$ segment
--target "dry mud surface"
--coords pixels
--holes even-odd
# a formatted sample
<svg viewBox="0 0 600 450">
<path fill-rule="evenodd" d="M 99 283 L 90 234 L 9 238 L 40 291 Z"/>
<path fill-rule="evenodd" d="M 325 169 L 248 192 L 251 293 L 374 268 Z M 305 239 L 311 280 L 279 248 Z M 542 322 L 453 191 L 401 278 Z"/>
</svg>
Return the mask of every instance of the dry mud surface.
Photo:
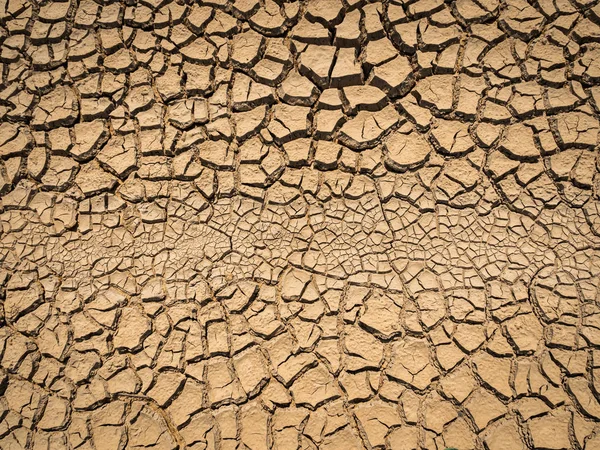
<svg viewBox="0 0 600 450">
<path fill-rule="evenodd" d="M 600 3 L 596 0 L 386 0 L 379 2 L 336 0 L 92 1 L 50 2 L 2 0 L 0 6 L 0 442 L 1 450 L 352 449 L 600 449 L 600 162 L 598 158 L 600 90 Z"/>
</svg>

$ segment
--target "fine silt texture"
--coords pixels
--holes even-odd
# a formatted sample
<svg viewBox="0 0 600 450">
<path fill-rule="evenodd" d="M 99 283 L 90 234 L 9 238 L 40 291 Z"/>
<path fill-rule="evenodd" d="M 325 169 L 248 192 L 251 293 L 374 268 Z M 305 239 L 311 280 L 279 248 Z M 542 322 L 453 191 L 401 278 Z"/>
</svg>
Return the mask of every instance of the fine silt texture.
<svg viewBox="0 0 600 450">
<path fill-rule="evenodd" d="M 67 1 L 1 0 L 0 11 L 0 450 L 262 450 L 457 449 L 461 450 L 600 449 L 600 109 L 600 3 L 596 0 L 212 0 L 73 0 Z"/>
</svg>

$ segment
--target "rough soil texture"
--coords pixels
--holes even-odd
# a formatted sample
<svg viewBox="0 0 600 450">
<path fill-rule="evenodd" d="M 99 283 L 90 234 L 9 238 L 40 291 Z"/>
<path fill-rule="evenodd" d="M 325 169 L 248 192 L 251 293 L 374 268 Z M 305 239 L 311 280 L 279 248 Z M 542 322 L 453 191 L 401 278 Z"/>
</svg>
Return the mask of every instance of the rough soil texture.
<svg viewBox="0 0 600 450">
<path fill-rule="evenodd" d="M 600 91 L 600 3 L 596 0 L 382 0 L 335 0 L 93 1 L 50 2 L 3 0 L 0 11 L 0 450 L 79 450 L 456 449 L 600 449 L 600 161 L 598 156 Z"/>
</svg>

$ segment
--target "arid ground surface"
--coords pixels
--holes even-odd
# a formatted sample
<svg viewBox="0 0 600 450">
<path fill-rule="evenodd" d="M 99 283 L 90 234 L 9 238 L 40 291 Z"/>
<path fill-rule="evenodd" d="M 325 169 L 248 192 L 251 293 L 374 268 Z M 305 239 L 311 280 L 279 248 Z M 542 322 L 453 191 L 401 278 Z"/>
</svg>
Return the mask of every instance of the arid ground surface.
<svg viewBox="0 0 600 450">
<path fill-rule="evenodd" d="M 340 449 L 600 449 L 600 160 L 598 156 L 600 92 L 600 3 L 596 0 L 386 0 L 379 2 L 352 0 L 76 1 L 2 0 L 0 14 L 0 450 Z"/>
</svg>

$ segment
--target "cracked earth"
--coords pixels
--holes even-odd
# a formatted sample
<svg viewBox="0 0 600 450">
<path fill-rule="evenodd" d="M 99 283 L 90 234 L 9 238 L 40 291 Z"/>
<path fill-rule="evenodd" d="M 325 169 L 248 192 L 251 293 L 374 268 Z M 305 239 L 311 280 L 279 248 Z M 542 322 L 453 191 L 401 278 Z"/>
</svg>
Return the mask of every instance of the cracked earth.
<svg viewBox="0 0 600 450">
<path fill-rule="evenodd" d="M 70 1 L 4 0 L 0 2 L 0 444 L 1 450 L 399 449 L 600 449 L 600 3 L 596 0 L 354 0 Z"/>
</svg>

